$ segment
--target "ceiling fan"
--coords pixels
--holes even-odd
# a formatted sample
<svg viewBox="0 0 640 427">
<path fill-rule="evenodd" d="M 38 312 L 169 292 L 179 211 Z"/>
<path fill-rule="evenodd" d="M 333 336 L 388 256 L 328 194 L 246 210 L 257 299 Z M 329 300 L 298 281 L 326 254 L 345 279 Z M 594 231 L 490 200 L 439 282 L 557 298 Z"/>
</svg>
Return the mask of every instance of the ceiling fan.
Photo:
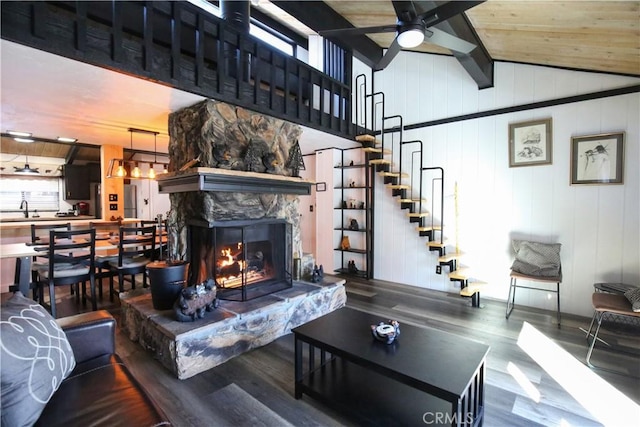
<svg viewBox="0 0 640 427">
<path fill-rule="evenodd" d="M 374 67 L 374 71 L 383 70 L 402 49 L 416 47 L 424 41 L 466 54 L 472 52 L 476 45 L 434 27 L 433 26 L 465 11 L 483 2 L 484 1 L 450 1 L 435 8 L 419 14 L 413 1 L 396 1 L 392 1 L 397 17 L 397 24 L 358 28 L 348 28 L 320 31 L 319 34 L 324 37 L 335 37 L 390 32 L 396 32 L 396 36 L 383 57 Z"/>
</svg>

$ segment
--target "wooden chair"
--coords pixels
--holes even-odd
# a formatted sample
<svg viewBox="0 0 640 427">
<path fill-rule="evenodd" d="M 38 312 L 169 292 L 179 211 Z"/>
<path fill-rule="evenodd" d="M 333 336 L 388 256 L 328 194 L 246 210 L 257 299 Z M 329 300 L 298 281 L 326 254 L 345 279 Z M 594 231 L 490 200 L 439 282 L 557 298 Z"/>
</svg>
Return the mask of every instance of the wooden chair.
<svg viewBox="0 0 640 427">
<path fill-rule="evenodd" d="M 48 242 L 50 230 L 65 231 L 71 231 L 71 225 L 69 222 L 65 224 L 32 223 L 30 226 L 31 232 L 31 243 L 32 245 L 49 243 Z M 38 300 L 37 290 L 38 276 L 38 270 L 44 268 L 48 262 L 48 256 L 44 254 L 41 256 L 32 258 L 31 277 L 32 282 L 31 286 L 33 289 L 33 299 Z M 71 293 L 73 294 L 74 290 L 71 286 Z"/>
<path fill-rule="evenodd" d="M 44 299 L 44 287 L 47 286 L 49 290 L 49 305 L 52 316 L 56 318 L 55 286 L 68 285 L 75 286 L 76 298 L 78 300 L 79 289 L 77 284 L 82 283 L 82 301 L 86 304 L 86 280 L 90 282 L 92 306 L 93 311 L 97 309 L 95 294 L 95 268 L 94 264 L 95 252 L 95 230 L 86 230 L 60 231 L 50 230 L 49 245 L 41 248 L 47 252 L 48 260 L 48 265 L 38 271 L 39 277 L 38 286 L 41 304 L 45 306 Z"/>
<path fill-rule="evenodd" d="M 147 287 L 147 279 L 146 268 L 147 264 L 154 260 L 156 235 L 156 226 L 136 227 L 127 227 L 123 226 L 119 228 L 118 249 L 118 253 L 117 260 L 109 261 L 109 266 L 113 274 L 110 277 L 110 299 L 115 292 L 114 287 L 113 278 L 116 274 L 118 277 L 119 292 L 124 292 L 124 287 L 125 275 L 130 275 L 131 288 L 135 290 L 135 275 L 139 274 L 143 275 L 142 283 L 143 287 Z"/>
<path fill-rule="evenodd" d="M 99 282 L 98 291 L 98 295 L 102 300 L 103 294 L 103 286 L 102 279 L 113 276 L 109 263 L 117 259 L 117 253 L 107 255 L 96 255 L 95 260 L 95 266 L 97 270 L 96 278 Z M 105 238 L 119 234 L 119 228 L 121 224 L 121 220 L 116 220 L 114 221 L 98 221 L 89 223 L 89 227 L 96 230 L 96 241 Z M 112 296 L 110 296 L 110 300 L 112 301 Z"/>
<path fill-rule="evenodd" d="M 162 236 L 167 234 L 167 220 L 165 219 L 159 224 L 157 220 L 142 220 L 138 223 L 143 227 L 148 226 L 155 226 L 157 231 L 156 232 L 156 236 L 162 237 Z M 162 260 L 167 253 L 168 247 L 167 243 L 159 242 L 155 251 L 154 260 Z"/>
<path fill-rule="evenodd" d="M 640 327 L 640 312 L 634 312 L 630 301 L 622 294 L 618 294 L 602 292 L 594 292 L 592 295 L 592 303 L 594 312 L 589 329 L 587 333 L 587 343 L 591 339 L 586 358 L 586 362 L 589 367 L 619 373 L 618 371 L 595 366 L 590 361 L 596 341 L 602 325 L 603 320 L 607 319 L 620 322 L 634 324 Z"/>
</svg>

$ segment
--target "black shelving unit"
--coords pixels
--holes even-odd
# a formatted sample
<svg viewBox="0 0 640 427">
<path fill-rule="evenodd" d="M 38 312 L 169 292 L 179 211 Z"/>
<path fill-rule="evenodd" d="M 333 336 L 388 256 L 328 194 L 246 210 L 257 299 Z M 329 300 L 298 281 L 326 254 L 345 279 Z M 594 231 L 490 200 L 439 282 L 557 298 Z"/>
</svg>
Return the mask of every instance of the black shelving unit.
<svg viewBox="0 0 640 427">
<path fill-rule="evenodd" d="M 373 181 L 372 176 L 373 170 L 368 163 L 368 153 L 364 153 L 365 163 L 345 164 L 345 152 L 352 150 L 361 150 L 361 148 L 351 148 L 349 149 L 341 149 L 341 164 L 334 169 L 340 170 L 340 179 L 334 189 L 340 191 L 340 203 L 333 209 L 340 211 L 340 221 L 334 228 L 334 232 L 340 232 L 340 241 L 346 236 L 354 236 L 358 244 L 348 249 L 343 249 L 339 246 L 333 250 L 340 252 L 340 264 L 334 271 L 341 274 L 351 275 L 363 278 L 372 278 L 373 266 Z M 348 213 L 354 213 L 361 212 L 356 219 L 359 226 L 357 230 L 349 228 Z M 358 185 L 346 181 L 354 178 L 354 174 L 349 170 L 361 170 L 362 172 L 357 175 Z M 349 264 L 353 259 L 357 270 L 350 269 Z M 350 200 L 357 200 L 356 207 L 349 205 Z"/>
</svg>

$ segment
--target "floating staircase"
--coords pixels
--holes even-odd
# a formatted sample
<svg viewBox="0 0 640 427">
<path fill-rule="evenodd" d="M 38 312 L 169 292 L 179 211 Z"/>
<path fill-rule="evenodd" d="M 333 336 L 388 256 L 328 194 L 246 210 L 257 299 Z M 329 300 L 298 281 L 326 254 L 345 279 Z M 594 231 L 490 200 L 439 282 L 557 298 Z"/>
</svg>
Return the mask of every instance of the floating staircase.
<svg viewBox="0 0 640 427">
<path fill-rule="evenodd" d="M 362 144 L 362 149 L 367 153 L 369 165 L 373 167 L 382 182 L 398 202 L 400 209 L 408 211 L 406 215 L 410 223 L 415 224 L 419 236 L 427 238 L 426 248 L 430 252 L 438 252 L 436 274 L 442 274 L 443 267 L 448 268 L 449 281 L 460 283 L 460 296 L 471 299 L 472 307 L 480 307 L 480 292 L 488 288 L 489 284 L 474 277 L 470 269 L 459 267 L 460 260 L 465 255 L 456 248 L 453 253 L 447 253 L 447 243 L 444 238 L 444 225 L 434 224 L 434 219 L 431 213 L 424 208 L 428 200 L 423 194 L 423 176 L 427 171 L 439 173 L 431 182 L 432 201 L 438 190 L 436 184 L 440 183 L 440 221 L 444 222 L 444 170 L 439 167 L 423 167 L 423 141 L 405 141 L 402 136 L 403 124 L 401 115 L 386 116 L 384 109 L 384 93 L 366 94 L 366 76 L 360 74 L 356 79 L 356 117 L 362 117 L 360 108 L 371 112 L 371 117 L 368 123 L 366 116 L 363 123 L 357 123 L 356 140 Z M 404 167 L 402 163 L 403 157 L 402 150 L 412 146 L 413 150 L 417 144 L 420 148 L 411 152 L 411 165 Z M 376 131 L 376 110 L 381 110 L 378 120 L 381 129 Z M 400 123 L 392 128 L 385 128 L 385 124 L 392 121 Z M 419 167 L 415 168 L 414 155 L 419 156 Z M 394 140 L 396 134 L 400 137 Z"/>
</svg>

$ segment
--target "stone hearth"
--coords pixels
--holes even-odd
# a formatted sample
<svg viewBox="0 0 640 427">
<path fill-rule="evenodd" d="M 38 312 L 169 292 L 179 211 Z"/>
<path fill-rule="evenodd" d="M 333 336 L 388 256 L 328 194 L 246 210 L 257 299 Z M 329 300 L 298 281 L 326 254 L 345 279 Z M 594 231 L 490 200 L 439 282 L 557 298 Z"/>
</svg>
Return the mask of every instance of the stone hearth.
<svg viewBox="0 0 640 427">
<path fill-rule="evenodd" d="M 344 306 L 346 302 L 345 280 L 326 276 L 322 283 L 294 282 L 293 287 L 247 302 L 221 301 L 218 308 L 193 322 L 179 322 L 175 320 L 172 310 L 158 311 L 153 308 L 149 289 L 131 291 L 120 295 L 122 307 L 120 325 L 123 331 L 132 341 L 136 341 L 144 348 L 152 353 L 156 359 L 180 379 L 185 379 L 216 366 L 247 351 L 267 344 L 288 333 L 294 328 Z"/>
</svg>

